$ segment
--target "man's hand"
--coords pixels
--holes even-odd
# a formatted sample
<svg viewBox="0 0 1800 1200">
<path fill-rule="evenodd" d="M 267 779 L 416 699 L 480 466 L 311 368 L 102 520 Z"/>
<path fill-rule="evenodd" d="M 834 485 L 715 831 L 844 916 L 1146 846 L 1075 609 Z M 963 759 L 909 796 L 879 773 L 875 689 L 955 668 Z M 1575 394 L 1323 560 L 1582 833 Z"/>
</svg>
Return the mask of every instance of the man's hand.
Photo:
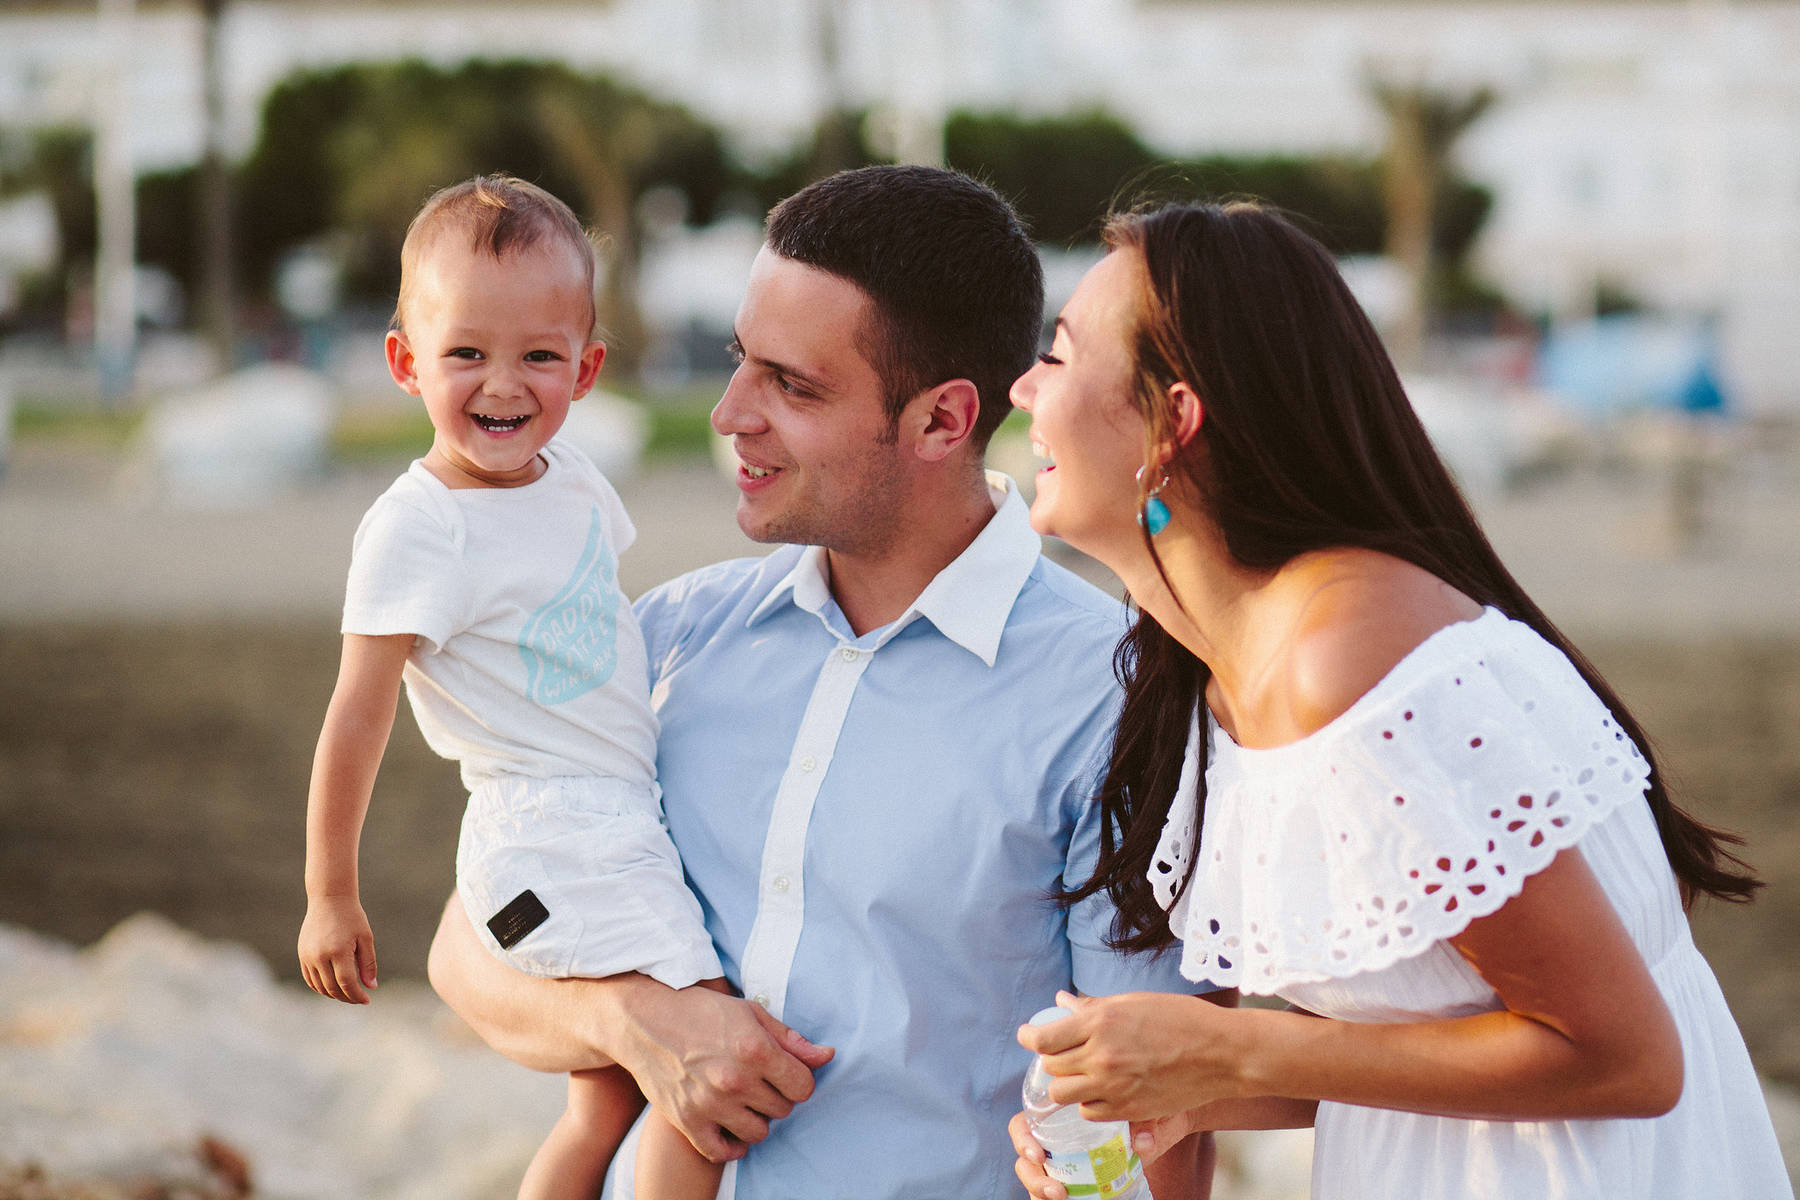
<svg viewBox="0 0 1800 1200">
<path fill-rule="evenodd" d="M 709 1160 L 724 1161 L 743 1155 L 746 1144 L 766 1138 L 770 1120 L 782 1117 L 813 1093 L 812 1071 L 832 1059 L 831 1048 L 816 1046 L 754 1004 L 699 985 L 675 991 L 644 975 L 628 974 L 599 979 L 547 979 L 528 976 L 501 963 L 484 948 L 455 894 L 447 903 L 428 961 L 430 980 L 441 997 L 495 1050 L 532 1069 L 560 1072 L 600 1068 L 617 1062 L 634 1076 L 647 1097 Z"/>
<path fill-rule="evenodd" d="M 673 991 L 640 976 L 619 995 L 626 1022 L 617 1059 L 633 1074 L 648 1099 L 711 1161 L 722 1162 L 743 1156 L 747 1146 L 767 1137 L 771 1120 L 782 1118 L 813 1093 L 812 1071 L 832 1060 L 834 1050 L 813 1044 L 754 1003 L 699 987 Z"/>
</svg>

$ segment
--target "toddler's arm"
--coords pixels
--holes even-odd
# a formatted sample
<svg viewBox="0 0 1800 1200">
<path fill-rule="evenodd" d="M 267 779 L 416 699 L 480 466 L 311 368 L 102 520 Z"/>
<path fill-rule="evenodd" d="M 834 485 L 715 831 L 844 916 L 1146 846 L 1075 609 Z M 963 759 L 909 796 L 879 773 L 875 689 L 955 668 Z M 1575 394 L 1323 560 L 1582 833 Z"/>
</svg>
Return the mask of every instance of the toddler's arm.
<svg viewBox="0 0 1800 1200">
<path fill-rule="evenodd" d="M 308 907 L 297 945 L 304 979 L 315 992 L 350 1003 L 369 1003 L 365 988 L 378 985 L 372 932 L 359 900 L 357 861 L 361 829 L 395 715 L 404 664 L 416 638 L 410 634 L 371 636 L 345 635 L 339 673 L 315 754 L 308 804 L 305 879 Z"/>
</svg>

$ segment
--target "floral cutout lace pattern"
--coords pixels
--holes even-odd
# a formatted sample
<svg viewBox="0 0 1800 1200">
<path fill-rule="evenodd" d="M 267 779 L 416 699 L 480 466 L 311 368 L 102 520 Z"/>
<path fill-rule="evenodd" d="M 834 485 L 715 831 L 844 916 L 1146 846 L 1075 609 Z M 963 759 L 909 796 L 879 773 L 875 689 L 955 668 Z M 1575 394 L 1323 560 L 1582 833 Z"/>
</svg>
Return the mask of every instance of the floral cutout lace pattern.
<svg viewBox="0 0 1800 1200">
<path fill-rule="evenodd" d="M 1182 970 L 1188 977 L 1266 995 L 1288 985 L 1376 971 L 1419 953 L 1500 907 L 1553 858 L 1623 804 L 1642 800 L 1650 766 L 1564 656 L 1527 627 L 1490 608 L 1481 618 L 1437 631 L 1338 719 L 1300 742 L 1270 749 L 1240 748 L 1209 719 L 1203 735 L 1196 718 L 1182 780 L 1151 868 L 1151 882 L 1183 947 Z M 1209 737 L 1207 810 L 1196 850 L 1194 811 L 1198 737 Z M 1172 899 L 1197 854 L 1198 861 L 1186 892 Z"/>
</svg>

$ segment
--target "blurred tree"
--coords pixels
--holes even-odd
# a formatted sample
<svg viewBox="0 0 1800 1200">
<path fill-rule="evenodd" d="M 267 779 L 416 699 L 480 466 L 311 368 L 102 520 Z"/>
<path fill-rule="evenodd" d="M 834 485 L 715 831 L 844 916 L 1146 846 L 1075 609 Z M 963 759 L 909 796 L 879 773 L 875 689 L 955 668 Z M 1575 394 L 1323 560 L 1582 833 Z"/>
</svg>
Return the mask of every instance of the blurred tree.
<svg viewBox="0 0 1800 1200">
<path fill-rule="evenodd" d="M 1064 245 L 1096 239 L 1100 221 L 1127 187 L 1159 160 L 1121 120 L 1098 110 L 1057 117 L 1029 118 L 1003 113 L 955 112 L 946 123 L 944 142 L 947 164 L 988 182 L 1028 217 L 1034 235 L 1041 243 Z"/>
<path fill-rule="evenodd" d="M 1405 300 L 1388 338 L 1391 351 L 1402 368 L 1417 366 L 1421 357 L 1434 284 L 1439 271 L 1438 209 L 1449 172 L 1449 155 L 1457 139 L 1493 105 L 1497 95 L 1486 86 L 1463 92 L 1449 92 L 1421 84 L 1398 84 L 1375 79 L 1369 82 L 1369 89 L 1388 121 L 1388 137 L 1381 163 L 1382 196 L 1387 218 L 1386 253 L 1401 265 L 1407 280 Z"/>
<path fill-rule="evenodd" d="M 97 209 L 93 187 L 92 136 L 86 129 L 52 128 L 25 134 L 10 135 L 0 153 L 0 197 L 42 192 L 48 196 L 55 215 L 60 243 L 58 269 L 22 282 L 20 323 L 62 325 L 77 280 L 91 275 L 97 240 Z"/>
<path fill-rule="evenodd" d="M 1184 160 L 1164 158 L 1142 144 L 1127 124 L 1099 110 L 1047 119 L 962 111 L 947 121 L 945 141 L 949 164 L 987 181 L 1015 202 L 1043 243 L 1064 245 L 1095 240 L 1102 216 L 1119 206 L 1158 201 L 1254 199 L 1288 212 L 1337 255 L 1369 255 L 1393 252 L 1397 237 L 1413 252 L 1412 230 L 1397 235 L 1387 190 L 1392 169 L 1387 160 L 1346 156 L 1218 155 Z M 1409 220 L 1424 215 L 1432 254 L 1427 296 L 1439 306 L 1491 312 L 1500 299 L 1466 274 L 1465 259 L 1493 204 L 1488 190 L 1459 178 L 1440 160 L 1429 206 L 1407 210 Z"/>
<path fill-rule="evenodd" d="M 745 184 L 762 214 L 777 203 L 810 183 L 841 170 L 891 161 L 875 150 L 867 134 L 868 109 L 839 108 L 827 112 L 815 125 L 810 135 L 791 150 L 762 169 L 745 172 Z"/>
<path fill-rule="evenodd" d="M 335 230 L 346 234 L 346 281 L 352 297 L 389 300 L 398 288 L 398 249 L 413 213 L 433 189 L 477 174 L 507 172 L 537 183 L 566 200 L 598 233 L 603 264 L 599 313 L 617 372 L 632 373 L 644 346 L 635 292 L 644 226 L 639 203 L 650 188 L 669 185 L 685 195 L 689 222 L 708 222 L 732 178 L 720 136 L 688 111 L 607 79 L 541 61 L 474 61 L 449 69 L 417 61 L 354 66 L 295 75 L 276 87 L 265 104 L 261 140 L 243 172 L 243 262 L 264 289 L 282 253 Z"/>
</svg>

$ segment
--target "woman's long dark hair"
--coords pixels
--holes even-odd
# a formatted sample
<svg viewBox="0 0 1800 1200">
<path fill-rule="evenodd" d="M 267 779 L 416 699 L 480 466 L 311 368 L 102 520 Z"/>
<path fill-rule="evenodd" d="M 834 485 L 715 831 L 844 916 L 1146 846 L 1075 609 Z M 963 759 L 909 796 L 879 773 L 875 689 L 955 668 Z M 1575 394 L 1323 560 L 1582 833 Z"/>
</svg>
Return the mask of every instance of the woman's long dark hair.
<svg viewBox="0 0 1800 1200">
<path fill-rule="evenodd" d="M 1202 398 L 1205 422 L 1167 467 L 1180 491 L 1200 497 L 1234 558 L 1249 568 L 1274 569 L 1305 552 L 1338 547 L 1364 547 L 1411 562 L 1477 601 L 1530 626 L 1566 656 L 1650 762 L 1649 804 L 1686 903 L 1700 892 L 1737 902 L 1750 899 L 1762 883 L 1728 847 L 1742 840 L 1695 820 L 1672 802 L 1641 726 L 1590 663 L 1548 619 L 1503 566 L 1415 416 L 1389 357 L 1326 250 L 1282 216 L 1255 204 L 1179 205 L 1113 218 L 1105 235 L 1114 252 L 1137 256 L 1143 267 L 1136 333 L 1137 397 L 1153 440 L 1168 439 L 1173 418 L 1167 389 L 1183 380 Z M 1210 676 L 1209 667 L 1142 612 L 1114 655 L 1125 699 L 1100 803 L 1104 811 L 1100 856 L 1092 879 L 1061 894 L 1066 903 L 1105 890 L 1118 906 L 1112 944 L 1123 950 L 1163 949 L 1174 940 L 1146 877 L 1177 785 L 1192 715 Z M 1196 828 L 1205 803 L 1204 744 Z"/>
</svg>

